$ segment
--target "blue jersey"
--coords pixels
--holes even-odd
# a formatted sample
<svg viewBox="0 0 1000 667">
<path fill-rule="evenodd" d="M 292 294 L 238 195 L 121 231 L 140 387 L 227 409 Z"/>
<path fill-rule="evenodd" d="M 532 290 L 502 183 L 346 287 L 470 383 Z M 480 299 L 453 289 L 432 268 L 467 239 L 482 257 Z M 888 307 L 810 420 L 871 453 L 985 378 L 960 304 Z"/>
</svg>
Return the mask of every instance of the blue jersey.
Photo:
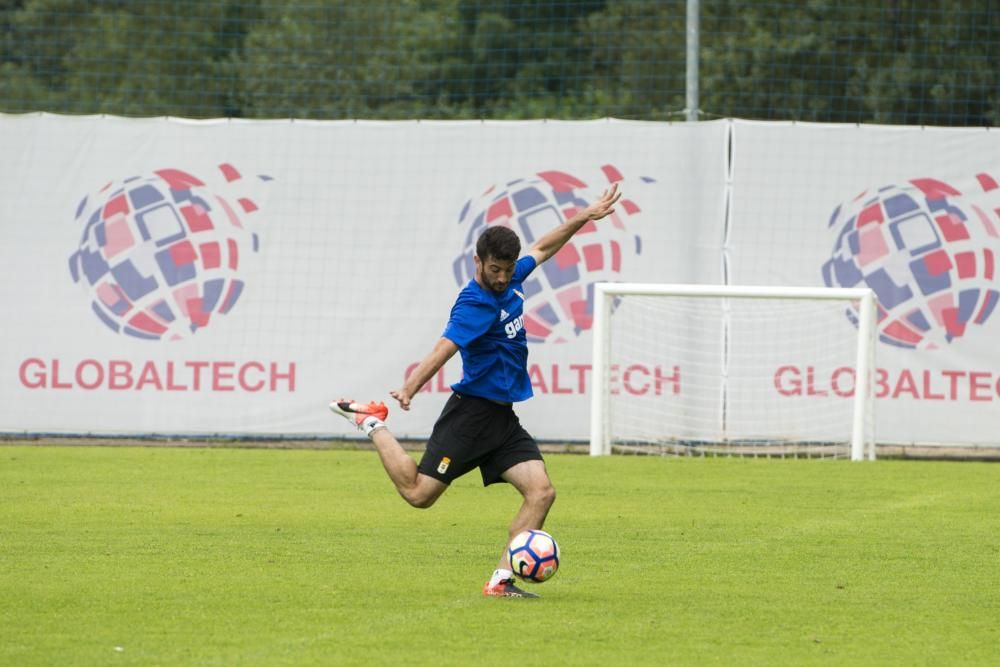
<svg viewBox="0 0 1000 667">
<path fill-rule="evenodd" d="M 459 347 L 463 366 L 463 378 L 451 387 L 455 392 L 503 402 L 514 402 L 526 400 L 533 394 L 527 370 L 528 352 L 523 313 L 525 296 L 522 285 L 523 281 L 536 267 L 535 259 L 529 255 L 517 260 L 510 283 L 502 294 L 482 288 L 473 278 L 460 292 L 453 307 L 443 335 Z"/>
</svg>

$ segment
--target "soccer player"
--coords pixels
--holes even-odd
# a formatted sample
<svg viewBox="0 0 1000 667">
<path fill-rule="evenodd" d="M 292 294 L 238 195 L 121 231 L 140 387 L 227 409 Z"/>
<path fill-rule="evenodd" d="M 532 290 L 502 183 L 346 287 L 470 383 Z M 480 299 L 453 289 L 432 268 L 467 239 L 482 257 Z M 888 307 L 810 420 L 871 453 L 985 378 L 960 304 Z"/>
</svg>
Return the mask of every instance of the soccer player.
<svg viewBox="0 0 1000 667">
<path fill-rule="evenodd" d="M 528 348 L 523 323 L 524 292 L 521 284 L 536 267 L 553 256 L 584 224 L 610 215 L 621 195 L 615 183 L 601 197 L 537 240 L 519 260 L 521 242 L 511 229 L 500 226 L 488 227 L 477 240 L 474 278 L 460 291 L 441 337 L 398 390 L 389 392 L 403 410 L 410 410 L 412 398 L 456 352 L 461 352 L 463 378 L 451 387 L 453 391 L 435 424 L 419 465 L 411 458 L 384 424 L 389 410 L 382 402 L 360 403 L 348 398 L 330 402 L 330 409 L 348 420 L 371 438 L 384 467 L 400 495 L 415 508 L 431 507 L 453 480 L 478 467 L 485 485 L 501 482 L 511 483 L 524 499 L 510 526 L 508 540 L 527 529 L 541 529 L 556 496 L 537 443 L 521 425 L 512 406 L 533 396 L 527 369 Z M 504 551 L 493 575 L 484 586 L 483 595 L 503 597 L 539 597 L 516 586 Z"/>
</svg>

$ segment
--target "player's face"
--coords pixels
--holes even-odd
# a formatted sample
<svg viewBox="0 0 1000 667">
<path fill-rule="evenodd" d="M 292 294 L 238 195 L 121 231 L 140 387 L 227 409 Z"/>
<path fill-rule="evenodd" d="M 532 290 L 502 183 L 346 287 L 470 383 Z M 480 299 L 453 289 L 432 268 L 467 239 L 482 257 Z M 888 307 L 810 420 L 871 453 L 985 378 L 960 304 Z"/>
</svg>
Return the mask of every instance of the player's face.
<svg viewBox="0 0 1000 667">
<path fill-rule="evenodd" d="M 509 286 L 515 267 L 515 262 L 498 260 L 492 257 L 482 260 L 476 254 L 475 258 L 476 270 L 476 280 L 483 287 L 497 293 L 501 293 Z"/>
</svg>

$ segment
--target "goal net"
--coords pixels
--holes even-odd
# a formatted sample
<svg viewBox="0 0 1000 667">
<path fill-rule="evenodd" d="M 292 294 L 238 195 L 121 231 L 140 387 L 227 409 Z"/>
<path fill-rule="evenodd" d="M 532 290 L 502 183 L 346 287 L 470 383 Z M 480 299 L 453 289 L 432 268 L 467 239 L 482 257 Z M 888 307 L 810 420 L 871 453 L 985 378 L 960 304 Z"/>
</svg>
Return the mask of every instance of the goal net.
<svg viewBox="0 0 1000 667">
<path fill-rule="evenodd" d="M 875 300 L 871 290 L 798 287 L 759 287 L 598 283 L 595 288 L 591 454 L 638 453 L 673 455 L 719 455 L 875 459 L 872 374 L 875 337 Z"/>
</svg>

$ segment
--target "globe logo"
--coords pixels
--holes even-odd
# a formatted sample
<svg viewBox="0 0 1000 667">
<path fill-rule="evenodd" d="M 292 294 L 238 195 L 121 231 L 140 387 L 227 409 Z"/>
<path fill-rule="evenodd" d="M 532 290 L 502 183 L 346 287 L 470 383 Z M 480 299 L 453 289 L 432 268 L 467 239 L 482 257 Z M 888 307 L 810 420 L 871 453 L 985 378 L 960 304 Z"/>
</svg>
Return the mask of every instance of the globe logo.
<svg viewBox="0 0 1000 667">
<path fill-rule="evenodd" d="M 594 283 L 615 280 L 631 257 L 641 253 L 641 238 L 628 229 L 625 220 L 641 212 L 635 202 L 623 197 L 617 204 L 615 213 L 597 222 L 590 221 L 555 255 L 533 272 L 524 283 L 525 300 L 524 321 L 528 341 L 561 343 L 573 339 L 592 327 Z M 562 171 L 545 171 L 487 189 L 481 196 L 466 203 L 459 217 L 459 223 L 467 226 L 462 252 L 453 262 L 454 277 L 461 287 L 475 276 L 475 246 L 480 234 L 488 225 L 504 225 L 516 231 L 525 249 L 549 230 L 561 224 L 596 198 L 610 183 L 623 181 L 622 174 L 614 166 L 606 165 L 601 168 L 604 180 L 592 188 L 580 178 Z M 642 177 L 643 182 L 653 182 L 652 178 Z"/>
<path fill-rule="evenodd" d="M 213 322 L 213 314 L 225 315 L 233 309 L 245 287 L 240 272 L 246 258 L 259 250 L 259 237 L 246 228 L 244 221 L 259 210 L 253 198 L 245 196 L 247 182 L 233 165 L 218 165 L 219 187 L 210 187 L 195 175 L 171 167 L 109 183 L 96 193 L 83 197 L 76 210 L 76 221 L 83 226 L 78 248 L 69 256 L 69 267 L 73 281 L 83 285 L 92 300 L 92 311 L 109 328 L 118 333 L 143 340 L 176 340 L 190 337 Z M 267 176 L 257 176 L 251 183 L 272 180 Z"/>
<path fill-rule="evenodd" d="M 982 172 L 963 191 L 937 179 L 921 178 L 863 193 L 834 211 L 828 226 L 836 235 L 831 259 L 823 265 L 822 272 L 826 286 L 870 287 L 878 299 L 878 335 L 883 343 L 909 349 L 935 349 L 964 336 L 971 325 L 983 325 L 994 311 L 1000 293 L 997 278 L 1000 255 L 1000 221 L 997 203 L 987 201 L 1000 194 L 996 180 Z M 848 311 L 848 317 L 856 323 L 856 311 Z"/>
</svg>

